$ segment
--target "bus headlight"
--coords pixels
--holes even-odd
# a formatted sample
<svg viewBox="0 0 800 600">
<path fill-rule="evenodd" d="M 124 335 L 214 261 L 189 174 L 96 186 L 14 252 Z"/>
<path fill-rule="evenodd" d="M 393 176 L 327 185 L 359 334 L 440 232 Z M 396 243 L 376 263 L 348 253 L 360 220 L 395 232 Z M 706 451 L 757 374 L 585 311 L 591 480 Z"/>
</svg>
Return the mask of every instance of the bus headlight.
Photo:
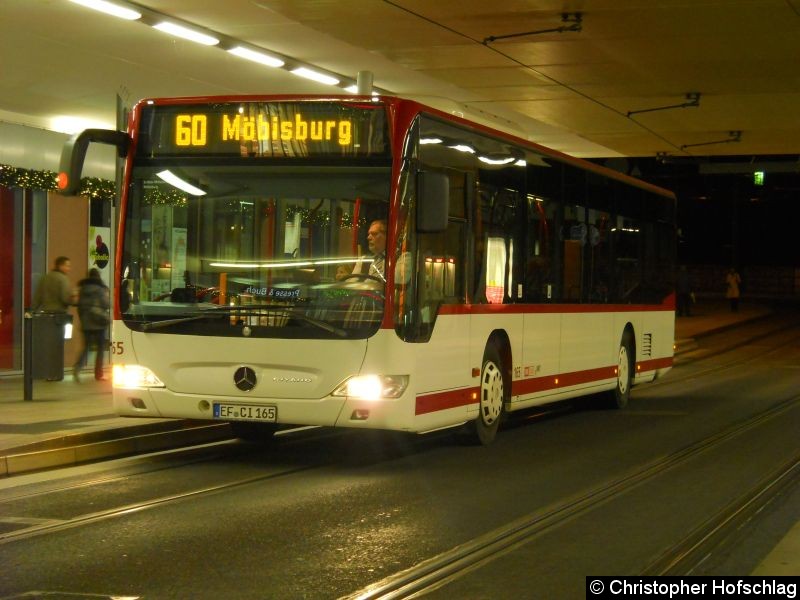
<svg viewBox="0 0 800 600">
<path fill-rule="evenodd" d="M 135 389 L 157 387 L 165 387 L 165 385 L 149 368 L 137 365 L 132 365 L 114 364 L 112 372 L 112 384 L 114 388 L 131 389 Z"/>
<path fill-rule="evenodd" d="M 362 375 L 349 378 L 334 390 L 333 396 L 345 396 L 357 399 L 375 401 L 385 398 L 399 398 L 407 388 L 410 376 L 404 375 Z"/>
</svg>

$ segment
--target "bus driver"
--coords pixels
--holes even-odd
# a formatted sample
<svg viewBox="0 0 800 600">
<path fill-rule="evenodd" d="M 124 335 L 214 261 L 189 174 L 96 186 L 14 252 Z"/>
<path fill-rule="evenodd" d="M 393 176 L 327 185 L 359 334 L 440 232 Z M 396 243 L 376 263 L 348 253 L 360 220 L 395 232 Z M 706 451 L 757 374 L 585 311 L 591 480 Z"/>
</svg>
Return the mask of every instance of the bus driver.
<svg viewBox="0 0 800 600">
<path fill-rule="evenodd" d="M 385 281 L 385 277 L 384 273 L 385 265 L 386 235 L 386 221 L 383 219 L 378 219 L 371 222 L 367 234 L 368 247 L 372 257 L 366 274 L 379 279 Z M 355 265 L 353 273 L 358 274 L 365 268 L 363 263 L 371 259 L 365 258 Z"/>
</svg>

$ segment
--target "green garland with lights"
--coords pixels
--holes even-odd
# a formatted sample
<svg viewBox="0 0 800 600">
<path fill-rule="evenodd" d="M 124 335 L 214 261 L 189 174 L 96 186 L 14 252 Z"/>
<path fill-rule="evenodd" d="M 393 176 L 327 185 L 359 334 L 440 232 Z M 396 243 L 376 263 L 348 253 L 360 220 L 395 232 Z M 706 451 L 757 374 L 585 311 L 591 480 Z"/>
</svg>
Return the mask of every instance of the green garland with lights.
<svg viewBox="0 0 800 600">
<path fill-rule="evenodd" d="M 330 214 L 325 211 L 315 211 L 294 205 L 289 205 L 286 210 L 287 218 L 291 222 L 296 214 L 301 214 L 301 223 L 305 225 L 320 225 L 327 226 L 330 222 Z M 348 213 L 343 213 L 339 221 L 339 227 L 343 229 L 348 229 L 352 228 L 352 218 Z M 359 226 L 362 227 L 366 226 L 366 219 L 363 217 L 359 217 Z"/>
<path fill-rule="evenodd" d="M 179 191 L 173 189 L 166 191 L 159 189 L 147 189 L 144 194 L 144 203 L 151 206 L 170 206 L 185 207 L 188 202 L 187 196 Z"/>
<path fill-rule="evenodd" d="M 15 187 L 46 191 L 58 192 L 57 181 L 57 173 L 46 170 L 37 170 L 18 168 L 7 165 L 0 164 L 0 186 L 11 188 Z M 116 194 L 114 182 L 105 179 L 84 177 L 81 181 L 78 195 L 99 199 L 111 202 Z"/>
</svg>

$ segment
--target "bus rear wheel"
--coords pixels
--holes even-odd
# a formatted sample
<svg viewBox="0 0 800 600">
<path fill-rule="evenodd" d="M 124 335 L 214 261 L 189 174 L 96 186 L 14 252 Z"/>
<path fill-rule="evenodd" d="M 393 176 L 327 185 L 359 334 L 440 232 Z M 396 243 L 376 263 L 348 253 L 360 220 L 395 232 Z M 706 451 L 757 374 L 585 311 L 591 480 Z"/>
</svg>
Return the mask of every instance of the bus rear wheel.
<svg viewBox="0 0 800 600">
<path fill-rule="evenodd" d="M 250 442 L 263 443 L 267 443 L 273 438 L 273 434 L 277 431 L 278 426 L 270 423 L 263 423 L 245 422 L 230 422 L 229 424 L 234 437 Z"/>
<path fill-rule="evenodd" d="M 633 337 L 630 330 L 625 330 L 622 337 L 617 357 L 617 383 L 613 390 L 610 391 L 607 396 L 609 408 L 621 409 L 626 407 L 629 401 L 633 379 L 634 369 L 634 352 Z"/>
<path fill-rule="evenodd" d="M 478 417 L 473 421 L 467 424 L 467 438 L 469 442 L 489 445 L 494 441 L 501 421 L 505 413 L 505 405 L 509 391 L 502 361 L 495 345 L 489 345 L 485 351 L 481 373 Z"/>
</svg>

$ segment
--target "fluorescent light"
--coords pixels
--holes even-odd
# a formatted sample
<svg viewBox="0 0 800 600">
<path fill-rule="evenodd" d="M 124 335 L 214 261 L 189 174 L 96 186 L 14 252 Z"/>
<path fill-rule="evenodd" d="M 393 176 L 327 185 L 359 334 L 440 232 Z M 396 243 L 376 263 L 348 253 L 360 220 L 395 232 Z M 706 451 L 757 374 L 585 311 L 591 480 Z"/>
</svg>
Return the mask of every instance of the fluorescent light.
<svg viewBox="0 0 800 600">
<path fill-rule="evenodd" d="M 475 154 L 475 150 L 469 146 L 461 144 L 460 145 L 448 146 L 451 148 L 462 152 Z"/>
<path fill-rule="evenodd" d="M 92 9 L 127 20 L 136 20 L 141 18 L 142 14 L 134 10 L 103 0 L 71 0 L 72 2 L 83 6 Z"/>
<path fill-rule="evenodd" d="M 211 46 L 219 44 L 218 39 L 191 29 L 169 22 L 160 22 L 152 27 L 166 33 L 205 45 Z"/>
<path fill-rule="evenodd" d="M 86 129 L 114 129 L 114 125 L 93 121 L 78 117 L 66 116 L 59 116 L 50 119 L 50 130 L 71 135 L 82 131 Z"/>
<path fill-rule="evenodd" d="M 443 143 L 443 140 L 439 138 L 420 138 L 420 143 L 421 145 L 432 144 L 438 144 Z"/>
<path fill-rule="evenodd" d="M 509 157 L 501 159 L 492 159 L 488 157 L 478 156 L 479 160 L 487 164 L 494 165 L 505 165 L 513 162 L 516 160 L 512 157 Z"/>
<path fill-rule="evenodd" d="M 329 85 L 338 85 L 339 80 L 331 76 L 320 73 L 304 67 L 299 67 L 291 71 L 293 74 L 321 83 Z"/>
<path fill-rule="evenodd" d="M 157 176 L 171 185 L 194 196 L 201 196 L 206 194 L 205 191 L 192 185 L 174 174 L 170 170 L 165 170 L 158 173 Z"/>
<path fill-rule="evenodd" d="M 241 46 L 237 46 L 228 50 L 228 52 L 236 56 L 271 67 L 280 67 L 286 64 L 282 60 Z"/>
</svg>

